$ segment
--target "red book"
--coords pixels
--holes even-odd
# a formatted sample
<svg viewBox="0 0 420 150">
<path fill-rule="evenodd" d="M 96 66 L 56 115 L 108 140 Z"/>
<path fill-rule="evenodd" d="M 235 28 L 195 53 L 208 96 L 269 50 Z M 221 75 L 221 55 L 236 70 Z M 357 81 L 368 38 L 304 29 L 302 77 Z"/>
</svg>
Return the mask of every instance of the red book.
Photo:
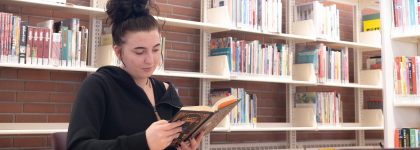
<svg viewBox="0 0 420 150">
<path fill-rule="evenodd" d="M 395 7 L 394 12 L 395 21 L 394 19 L 395 25 L 395 27 L 399 27 L 398 20 L 398 10 L 396 8 L 398 7 Z M 397 1 L 399 0 L 394 0 L 394 6 L 397 6 Z"/>
<path fill-rule="evenodd" d="M 38 65 L 44 65 L 42 64 L 43 60 L 43 55 L 44 47 L 45 37 L 44 39 L 45 34 L 43 33 L 45 33 L 44 28 L 37 28 L 38 32 L 38 38 L 37 51 Z"/>
<path fill-rule="evenodd" d="M 394 148 L 399 148 L 399 130 L 397 129 L 395 129 L 394 136 Z"/>
<path fill-rule="evenodd" d="M 417 93 L 417 91 L 416 82 L 417 84 L 416 79 L 416 70 L 415 65 L 416 67 L 415 62 L 416 62 L 415 57 L 412 57 L 412 76 L 413 88 L 413 92 L 412 94 L 416 95 Z"/>
<path fill-rule="evenodd" d="M 32 54 L 31 56 L 32 52 L 31 54 L 32 47 L 33 37 L 34 32 L 33 34 L 33 27 L 28 27 L 27 35 L 26 56 L 26 64 L 32 64 L 32 58 L 31 60 Z"/>
<path fill-rule="evenodd" d="M 32 47 L 31 54 L 32 64 L 34 65 L 38 64 L 37 55 L 38 51 L 39 37 L 39 32 L 38 28 L 35 28 L 34 26 L 33 31 L 33 36 Z"/>
<path fill-rule="evenodd" d="M 43 43 L 43 65 L 49 65 L 49 61 L 50 47 L 49 43 L 50 43 L 52 33 L 50 33 L 50 29 L 46 28 L 43 28 L 44 32 L 42 33 L 44 33 L 43 38 L 44 36 Z"/>
</svg>

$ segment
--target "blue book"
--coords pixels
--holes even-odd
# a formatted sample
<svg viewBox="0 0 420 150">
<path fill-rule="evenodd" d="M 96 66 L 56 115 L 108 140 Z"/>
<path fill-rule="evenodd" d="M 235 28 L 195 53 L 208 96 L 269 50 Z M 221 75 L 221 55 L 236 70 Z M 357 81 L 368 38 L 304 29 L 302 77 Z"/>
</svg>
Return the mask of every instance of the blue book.
<svg viewBox="0 0 420 150">
<path fill-rule="evenodd" d="M 67 40 L 69 39 L 67 39 L 68 35 L 67 37 L 68 31 L 68 27 L 64 26 L 62 26 L 61 29 L 61 33 L 62 39 L 61 43 L 62 45 L 60 54 L 61 66 L 67 66 L 67 50 L 68 44 Z"/>
<path fill-rule="evenodd" d="M 231 72 L 233 67 L 232 60 L 232 55 L 233 51 L 232 46 L 232 38 L 230 37 L 226 37 L 224 38 L 212 39 L 211 42 L 211 50 L 210 55 L 213 56 L 226 55 L 227 57 L 229 67 L 229 71 Z"/>
<path fill-rule="evenodd" d="M 241 43 L 243 41 L 239 41 L 236 43 L 235 50 L 235 72 L 239 72 L 240 61 L 240 57 Z"/>
<path fill-rule="evenodd" d="M 313 64 L 315 73 L 316 73 L 318 69 L 317 70 L 318 65 L 317 52 L 317 50 L 311 50 L 307 51 L 301 51 L 297 52 L 297 64 L 310 63 L 312 63 Z"/>
<path fill-rule="evenodd" d="M 14 16 L 12 18 L 12 38 L 11 53 L 9 53 L 10 58 L 12 58 L 7 62 L 12 63 L 16 62 L 15 61 L 15 57 L 16 43 L 16 35 L 17 29 L 16 31 L 17 23 L 16 25 L 17 21 L 16 22 L 17 18 L 18 17 Z"/>
<path fill-rule="evenodd" d="M 68 30 L 67 33 L 67 56 L 66 54 L 67 65 L 68 67 L 72 67 L 72 53 L 73 47 L 72 43 L 73 45 L 72 34 L 72 30 Z"/>
<path fill-rule="evenodd" d="M 416 17 L 417 17 L 415 14 L 415 12 L 416 6 L 414 6 L 414 2 L 413 0 L 409 0 L 409 4 L 410 8 L 409 7 L 410 11 L 410 25 L 416 25 L 415 18 Z"/>
</svg>

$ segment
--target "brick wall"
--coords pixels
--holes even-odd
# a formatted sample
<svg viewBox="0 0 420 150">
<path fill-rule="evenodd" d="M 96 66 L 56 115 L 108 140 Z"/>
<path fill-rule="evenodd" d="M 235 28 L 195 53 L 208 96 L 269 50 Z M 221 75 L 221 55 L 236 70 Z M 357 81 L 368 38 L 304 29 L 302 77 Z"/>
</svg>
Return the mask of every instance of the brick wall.
<svg viewBox="0 0 420 150">
<path fill-rule="evenodd" d="M 87 73 L 5 68 L 0 68 L 0 123 L 23 122 L 68 122 L 74 100 L 78 90 Z M 161 35 L 166 36 L 165 70 L 174 70 L 198 72 L 200 59 L 199 30 L 195 29 L 165 25 L 162 30 L 166 31 Z M 280 84 L 232 81 L 233 82 L 212 82 L 212 88 L 232 87 L 239 88 L 245 88 L 247 92 L 254 93 L 258 95 L 258 122 L 285 122 L 285 84 Z M 29 25 L 36 25 L 36 23 L 52 19 L 56 21 L 75 17 L 81 19 L 81 24 L 87 27 L 89 26 L 89 16 L 13 5 L 4 5 L 0 3 L 0 11 L 11 13 L 21 16 L 23 21 L 29 21 Z M 160 16 L 193 21 L 200 21 L 200 0 L 155 0 L 161 11 Z M 285 132 L 233 132 L 229 133 L 211 133 L 211 143 L 219 143 L 273 141 L 285 141 L 286 137 Z M 51 148 L 50 135 L 0 135 L 0 149 L 40 149 Z M 159 80 L 172 82 L 178 90 L 182 102 L 186 105 L 199 105 L 199 79 L 165 77 L 158 76 Z M 320 87 L 298 87 L 297 91 L 326 91 L 335 90 L 342 94 L 345 105 L 345 122 L 354 122 L 354 90 L 350 88 Z M 355 131 L 340 131 L 310 132 L 297 132 L 299 141 L 321 139 L 355 139 Z M 344 5 L 336 4 L 340 11 L 340 27 L 342 40 L 352 41 L 352 7 Z M 243 40 L 259 40 L 265 43 L 284 43 L 284 41 L 270 38 L 226 32 L 212 34 L 213 37 L 222 37 L 231 36 Z M 383 97 L 381 91 L 366 91 L 365 96 L 365 103 L 371 98 L 375 99 Z M 383 138 L 383 131 L 366 131 L 366 138 Z M 67 0 L 67 2 L 79 5 L 90 6 L 89 0 Z M 364 59 L 374 54 L 379 52 L 365 52 Z M 364 14 L 376 13 L 377 11 L 363 10 Z M 350 50 L 350 65 L 354 59 Z M 306 2 L 306 0 L 298 0 L 297 3 Z M 104 28 L 108 25 L 104 22 Z"/>
</svg>

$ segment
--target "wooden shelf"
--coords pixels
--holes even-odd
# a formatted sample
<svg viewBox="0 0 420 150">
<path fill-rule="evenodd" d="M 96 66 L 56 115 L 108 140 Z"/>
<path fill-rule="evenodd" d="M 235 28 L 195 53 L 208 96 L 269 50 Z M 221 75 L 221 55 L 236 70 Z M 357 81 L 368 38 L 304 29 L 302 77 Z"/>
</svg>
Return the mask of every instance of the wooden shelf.
<svg viewBox="0 0 420 150">
<path fill-rule="evenodd" d="M 0 4 L 6 4 L 23 6 L 27 7 L 45 9 L 59 11 L 71 13 L 86 15 L 98 16 L 101 15 L 106 15 L 104 9 L 95 8 L 70 4 L 62 4 L 37 0 L 0 0 Z"/>
<path fill-rule="evenodd" d="M 0 67 L 20 68 L 32 69 L 49 70 L 65 71 L 69 71 L 86 72 L 96 72 L 97 68 L 93 68 L 87 67 L 88 68 L 70 67 L 56 67 L 52 66 L 36 65 L 18 64 L 0 63 Z"/>
</svg>

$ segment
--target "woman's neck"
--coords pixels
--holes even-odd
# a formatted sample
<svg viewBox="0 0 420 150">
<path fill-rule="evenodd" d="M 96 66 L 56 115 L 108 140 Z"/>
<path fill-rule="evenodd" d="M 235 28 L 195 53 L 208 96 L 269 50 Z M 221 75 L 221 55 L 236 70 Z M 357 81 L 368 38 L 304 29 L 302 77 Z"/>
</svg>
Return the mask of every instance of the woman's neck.
<svg viewBox="0 0 420 150">
<path fill-rule="evenodd" d="M 147 82 L 147 84 L 151 84 L 150 81 L 148 83 L 148 78 L 141 77 L 137 77 L 133 75 L 125 69 L 126 68 L 120 67 L 127 72 L 133 79 L 137 85 L 143 89 L 144 89 L 144 88 L 146 84 Z"/>
</svg>

